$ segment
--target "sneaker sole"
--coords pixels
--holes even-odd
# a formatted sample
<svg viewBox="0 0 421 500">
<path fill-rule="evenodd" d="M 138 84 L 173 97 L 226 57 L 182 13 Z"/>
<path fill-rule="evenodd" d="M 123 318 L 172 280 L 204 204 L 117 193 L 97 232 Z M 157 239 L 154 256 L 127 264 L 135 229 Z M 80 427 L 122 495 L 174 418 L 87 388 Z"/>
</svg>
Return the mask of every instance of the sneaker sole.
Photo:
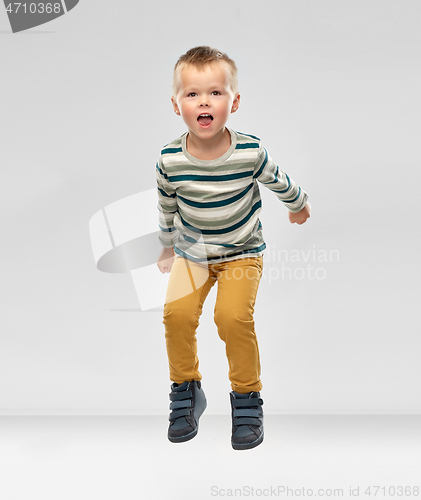
<svg viewBox="0 0 421 500">
<path fill-rule="evenodd" d="M 188 441 L 192 439 L 197 435 L 199 427 L 199 420 L 202 415 L 207 407 L 207 402 L 202 412 L 198 417 L 197 425 L 195 430 L 188 434 L 183 436 L 176 437 L 172 437 L 168 435 L 167 436 L 170 442 L 175 443 L 179 443 Z"/>
<path fill-rule="evenodd" d="M 256 440 L 250 443 L 242 443 L 240 444 L 231 442 L 232 448 L 235 450 L 244 450 L 251 449 L 256 447 L 263 442 L 264 435 L 263 431 L 260 437 Z"/>
<path fill-rule="evenodd" d="M 198 431 L 198 424 L 196 428 L 196 429 L 190 433 L 186 435 L 178 437 L 174 437 L 168 436 L 169 441 L 173 443 L 179 443 L 188 441 L 192 439 L 197 435 Z"/>
</svg>

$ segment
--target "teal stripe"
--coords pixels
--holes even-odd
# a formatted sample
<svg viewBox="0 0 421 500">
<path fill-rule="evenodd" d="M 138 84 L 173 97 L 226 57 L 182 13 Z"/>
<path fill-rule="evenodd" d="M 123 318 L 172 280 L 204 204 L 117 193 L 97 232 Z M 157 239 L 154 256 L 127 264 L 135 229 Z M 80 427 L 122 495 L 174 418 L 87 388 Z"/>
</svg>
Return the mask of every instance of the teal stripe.
<svg viewBox="0 0 421 500">
<path fill-rule="evenodd" d="M 237 144 L 235 149 L 245 149 L 258 148 L 260 147 L 259 144 L 255 143 L 246 143 L 242 144 L 241 143 Z"/>
<path fill-rule="evenodd" d="M 292 200 L 286 201 L 288 200 L 281 200 L 285 203 L 292 203 L 296 201 L 300 196 L 301 190 L 300 186 L 299 189 L 299 191 L 297 196 Z"/>
<path fill-rule="evenodd" d="M 167 154 L 182 152 L 182 147 L 178 147 L 180 148 L 167 148 L 162 150 L 161 153 L 162 155 Z"/>
<path fill-rule="evenodd" d="M 290 188 L 290 184 L 291 185 L 289 176 L 286 174 L 285 173 L 288 183 L 288 185 L 286 189 L 282 190 L 276 190 L 272 189 L 273 192 L 276 193 L 283 193 L 287 192 Z"/>
<path fill-rule="evenodd" d="M 273 181 L 267 182 L 262 184 L 268 185 L 269 184 L 273 184 L 279 182 L 278 176 L 279 168 L 277 165 L 275 175 L 275 180 Z"/>
<path fill-rule="evenodd" d="M 162 176 L 167 179 L 168 179 L 168 178 L 167 174 L 162 171 L 159 166 L 157 162 L 156 167 L 156 168 L 160 174 Z"/>
<path fill-rule="evenodd" d="M 253 187 L 253 182 L 247 186 L 247 188 L 237 195 L 233 197 L 229 198 L 225 200 L 212 202 L 195 202 L 187 199 L 179 195 L 178 194 L 178 198 L 187 205 L 197 208 L 214 208 L 226 206 L 235 202 L 244 197 L 247 192 Z"/>
<path fill-rule="evenodd" d="M 174 175 L 169 177 L 170 182 L 195 181 L 226 181 L 238 179 L 251 176 L 251 171 L 238 172 L 240 173 L 221 175 L 213 175 L 215 176 L 207 175 Z"/>
<path fill-rule="evenodd" d="M 168 194 L 164 191 L 158 187 L 158 190 L 164 197 L 175 198 L 176 196 L 175 192 L 174 194 Z"/>
<path fill-rule="evenodd" d="M 180 217 L 182 224 L 193 232 L 200 233 L 206 235 L 211 235 L 224 234 L 235 231 L 235 230 L 244 225 L 261 206 L 261 200 L 258 201 L 252 208 L 247 216 L 237 223 L 229 227 L 217 230 L 209 230 L 203 229 L 201 230 L 195 227 L 190 224 L 180 215 Z"/>
<path fill-rule="evenodd" d="M 160 225 L 159 226 L 160 230 L 164 232 L 172 232 L 176 230 L 176 228 L 175 227 L 169 228 L 165 228 Z"/>
</svg>

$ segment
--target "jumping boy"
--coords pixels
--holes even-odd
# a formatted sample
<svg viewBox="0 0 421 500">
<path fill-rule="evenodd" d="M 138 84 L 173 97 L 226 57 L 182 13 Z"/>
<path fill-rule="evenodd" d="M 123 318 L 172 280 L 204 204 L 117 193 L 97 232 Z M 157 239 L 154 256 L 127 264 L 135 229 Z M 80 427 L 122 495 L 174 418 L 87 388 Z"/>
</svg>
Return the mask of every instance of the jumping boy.
<svg viewBox="0 0 421 500">
<path fill-rule="evenodd" d="M 217 280 L 218 286 L 214 317 L 220 338 L 225 342 L 231 386 L 232 430 L 231 445 L 236 450 L 252 449 L 263 441 L 263 401 L 260 396 L 262 385 L 260 378 L 261 368 L 253 317 L 256 296 L 262 272 L 264 243 L 260 219 L 261 201 L 257 180 L 271 190 L 288 207 L 290 223 L 303 224 L 311 214 L 307 194 L 273 162 L 257 137 L 233 131 L 225 126 L 230 114 L 237 111 L 240 102 L 236 65 L 227 55 L 207 46 L 199 46 L 190 50 L 177 61 L 173 73 L 172 102 L 175 113 L 181 116 L 189 130 L 162 149 L 156 169 L 158 196 L 160 239 L 163 248 L 157 264 L 161 272 L 170 274 L 163 316 L 171 384 L 168 438 L 173 443 L 188 441 L 197 435 L 199 419 L 206 407 L 206 400 L 201 383 L 197 350 L 196 332 L 205 299 Z"/>
</svg>

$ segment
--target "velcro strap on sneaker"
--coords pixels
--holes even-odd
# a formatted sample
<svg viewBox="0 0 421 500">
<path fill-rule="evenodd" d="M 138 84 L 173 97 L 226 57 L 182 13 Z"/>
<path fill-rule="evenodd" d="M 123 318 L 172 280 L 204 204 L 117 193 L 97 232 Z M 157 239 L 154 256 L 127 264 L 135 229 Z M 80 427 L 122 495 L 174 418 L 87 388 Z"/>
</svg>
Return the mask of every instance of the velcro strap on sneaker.
<svg viewBox="0 0 421 500">
<path fill-rule="evenodd" d="M 256 417 L 258 418 L 262 416 L 262 412 L 258 410 L 254 409 L 246 408 L 248 409 L 234 409 L 233 416 L 234 417 Z"/>
<path fill-rule="evenodd" d="M 170 403 L 169 409 L 171 410 L 179 408 L 187 408 L 192 406 L 192 400 L 190 399 L 186 399 L 188 400 L 178 401 L 174 401 Z"/>
<path fill-rule="evenodd" d="M 263 405 L 263 400 L 260 398 L 244 398 L 242 399 L 233 399 L 232 404 L 234 408 L 242 407 L 246 407 Z"/>
<path fill-rule="evenodd" d="M 192 397 L 192 391 L 190 390 L 186 390 L 188 391 L 172 392 L 169 395 L 171 401 L 177 401 L 190 398 Z"/>
<path fill-rule="evenodd" d="M 169 416 L 169 419 L 170 421 L 177 418 L 190 415 L 190 410 L 188 409 L 180 409 L 178 410 L 172 411 Z"/>
<path fill-rule="evenodd" d="M 260 426 L 261 424 L 261 420 L 257 418 L 252 418 L 242 417 L 240 418 L 236 418 L 233 423 L 235 426 L 244 425 L 255 425 Z"/>
</svg>

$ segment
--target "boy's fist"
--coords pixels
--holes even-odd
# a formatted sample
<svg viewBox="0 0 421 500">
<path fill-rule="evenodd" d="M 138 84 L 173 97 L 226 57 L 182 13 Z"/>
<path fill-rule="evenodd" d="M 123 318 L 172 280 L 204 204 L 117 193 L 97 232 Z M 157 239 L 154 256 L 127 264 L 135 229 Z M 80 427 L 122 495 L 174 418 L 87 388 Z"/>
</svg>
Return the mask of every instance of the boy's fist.
<svg viewBox="0 0 421 500">
<path fill-rule="evenodd" d="M 296 223 L 300 225 L 304 223 L 310 216 L 311 205 L 307 202 L 305 206 L 301 211 L 294 213 L 290 211 L 288 212 L 290 222 L 292 223 Z"/>
<path fill-rule="evenodd" d="M 174 261 L 175 255 L 172 247 L 170 248 L 163 248 L 158 258 L 158 262 L 157 263 L 158 267 L 162 274 L 163 273 L 169 273 L 171 270 Z"/>
</svg>

